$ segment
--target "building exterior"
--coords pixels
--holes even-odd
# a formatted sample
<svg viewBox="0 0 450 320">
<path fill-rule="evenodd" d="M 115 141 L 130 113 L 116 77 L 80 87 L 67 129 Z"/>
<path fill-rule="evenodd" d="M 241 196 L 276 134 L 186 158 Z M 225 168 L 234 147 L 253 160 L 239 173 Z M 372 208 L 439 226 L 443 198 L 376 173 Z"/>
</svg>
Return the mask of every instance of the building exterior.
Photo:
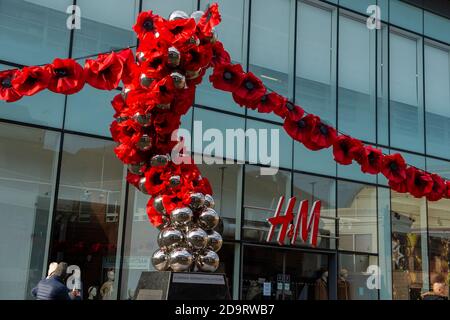
<svg viewBox="0 0 450 320">
<path fill-rule="evenodd" d="M 280 170 L 273 176 L 260 175 L 259 164 L 250 164 L 248 152 L 241 164 L 201 165 L 202 173 L 212 181 L 217 210 L 222 216 L 221 230 L 225 243 L 220 253 L 221 263 L 219 271 L 227 274 L 234 299 L 416 299 L 429 288 L 433 277 L 437 275 L 448 277 L 450 250 L 450 199 L 432 202 L 389 191 L 385 178 L 362 174 L 357 166 L 337 166 L 330 151 L 311 152 L 285 134 L 278 119 L 241 108 L 227 94 L 213 90 L 206 78 L 198 89 L 194 108 L 183 118 L 183 128 L 192 129 L 195 121 L 202 121 L 203 129 L 256 128 L 280 129 Z M 450 18 L 400 1 L 390 0 L 218 0 L 223 20 L 217 32 L 234 60 L 263 79 L 266 85 L 324 119 L 341 131 L 381 148 L 387 153 L 400 151 L 412 165 L 450 177 Z M 109 132 L 113 111 L 109 103 L 118 92 L 100 92 L 87 87 L 78 94 L 66 97 L 47 92 L 10 104 L 0 103 L 0 299 L 31 299 L 30 291 L 45 274 L 50 261 L 65 261 L 79 268 L 85 299 L 91 286 L 99 288 L 107 281 L 107 272 L 114 270 L 113 292 L 104 299 L 130 299 L 142 271 L 153 270 L 149 259 L 156 248 L 157 230 L 149 225 L 145 209 L 148 198 L 125 183 L 126 169 L 115 156 Z M 189 13 L 204 8 L 210 0 L 0 0 L 0 70 L 50 62 L 56 57 L 78 57 L 137 45 L 132 27 L 139 11 L 152 10 L 166 18 L 175 9 Z M 319 245 L 315 248 L 302 243 L 284 247 L 265 241 L 269 227 L 265 219 L 272 216 L 280 196 L 295 196 L 299 200 L 322 200 Z M 66 25 L 73 3 L 81 8 L 81 28 L 69 30 Z M 369 28 L 367 8 L 372 4 L 380 8 L 381 22 L 377 28 Z M 200 154 L 203 150 L 196 140 L 194 150 Z"/>
</svg>

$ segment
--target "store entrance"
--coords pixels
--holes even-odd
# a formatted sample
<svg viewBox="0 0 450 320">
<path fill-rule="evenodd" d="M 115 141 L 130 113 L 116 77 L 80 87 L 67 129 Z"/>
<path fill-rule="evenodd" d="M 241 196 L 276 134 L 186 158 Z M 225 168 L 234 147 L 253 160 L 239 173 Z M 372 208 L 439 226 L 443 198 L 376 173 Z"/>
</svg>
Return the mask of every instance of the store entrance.
<svg viewBox="0 0 450 320">
<path fill-rule="evenodd" d="M 268 247 L 244 245 L 243 260 L 243 272 L 241 298 L 245 300 L 329 300 L 329 281 L 328 272 L 330 268 L 331 256 L 327 254 L 306 252 L 295 250 Z"/>
</svg>

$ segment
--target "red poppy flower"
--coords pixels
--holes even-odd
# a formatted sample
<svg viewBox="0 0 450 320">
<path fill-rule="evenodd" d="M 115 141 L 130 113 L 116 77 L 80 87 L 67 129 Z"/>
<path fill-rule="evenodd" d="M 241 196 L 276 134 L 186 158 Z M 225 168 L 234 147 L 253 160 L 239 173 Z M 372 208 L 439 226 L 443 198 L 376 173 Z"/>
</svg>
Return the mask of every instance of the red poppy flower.
<svg viewBox="0 0 450 320">
<path fill-rule="evenodd" d="M 122 62 L 123 68 L 122 75 L 122 79 L 121 79 L 125 85 L 131 84 L 136 76 L 137 74 L 137 65 L 135 61 L 134 52 L 130 49 L 120 51 L 117 55 L 118 57 Z"/>
<path fill-rule="evenodd" d="M 342 165 L 351 165 L 354 158 L 354 154 L 363 147 L 361 141 L 345 135 L 339 135 L 336 139 L 333 145 L 333 150 L 334 160 L 338 163 Z"/>
<path fill-rule="evenodd" d="M 126 111 L 128 107 L 125 102 L 122 95 L 120 94 L 119 94 L 115 96 L 111 102 L 111 104 L 116 112 L 114 116 L 116 118 L 120 116 L 122 115 L 120 114 L 126 113 Z"/>
<path fill-rule="evenodd" d="M 167 172 L 164 168 L 156 167 L 152 167 L 147 171 L 145 173 L 146 182 L 145 180 L 145 187 L 148 194 L 152 195 L 156 195 L 162 192 L 166 189 L 169 184 L 167 176 L 171 172 Z"/>
<path fill-rule="evenodd" d="M 163 205 L 166 210 L 169 214 L 174 210 L 183 206 L 182 196 L 183 192 L 179 192 L 174 194 L 168 195 L 163 195 L 162 197 Z"/>
<path fill-rule="evenodd" d="M 365 146 L 355 153 L 356 155 L 355 159 L 361 166 L 361 171 L 365 173 L 376 174 L 380 173 L 383 163 L 383 154 L 381 150 L 370 146 Z"/>
<path fill-rule="evenodd" d="M 312 114 L 308 114 L 301 119 L 297 121 L 293 121 L 287 116 L 284 123 L 284 128 L 287 133 L 295 140 L 303 143 L 309 140 L 313 129 L 316 125 L 316 123 L 320 121 L 320 118 Z"/>
<path fill-rule="evenodd" d="M 142 134 L 142 127 L 134 120 L 129 119 L 120 123 L 115 121 L 111 124 L 110 129 L 111 134 L 114 141 L 122 143 L 137 143 Z"/>
<path fill-rule="evenodd" d="M 122 143 L 114 149 L 114 151 L 116 155 L 123 163 L 128 164 L 134 164 L 142 162 L 144 160 L 141 154 L 134 143 Z"/>
<path fill-rule="evenodd" d="M 264 85 L 261 80 L 256 77 L 251 71 L 245 74 L 237 88 L 233 92 L 233 98 L 235 102 L 242 106 L 248 106 L 255 103 L 256 101 L 260 100 L 262 96 L 266 94 L 266 89 Z"/>
<path fill-rule="evenodd" d="M 212 46 L 212 55 L 211 64 L 214 68 L 215 67 L 222 64 L 230 64 L 231 62 L 231 58 L 228 52 L 224 49 L 223 45 L 220 41 L 216 41 Z"/>
<path fill-rule="evenodd" d="M 177 46 L 186 45 L 186 42 L 194 36 L 196 28 L 196 24 L 193 18 L 187 19 L 178 19 L 164 22 L 158 21 L 156 25 L 160 34 L 161 38 L 177 47 Z"/>
<path fill-rule="evenodd" d="M 201 178 L 193 180 L 192 183 L 193 191 L 195 192 L 199 192 L 205 194 L 212 194 L 212 188 L 208 179 L 204 177 L 201 177 Z"/>
<path fill-rule="evenodd" d="M 158 227 L 163 223 L 163 219 L 162 214 L 157 211 L 153 206 L 154 200 L 153 196 L 148 202 L 146 207 L 147 215 L 151 224 L 156 227 Z"/>
<path fill-rule="evenodd" d="M 332 127 L 325 124 L 319 119 L 316 123 L 311 132 L 310 139 L 305 141 L 304 140 L 304 144 L 308 149 L 313 150 L 318 150 L 328 148 L 333 145 L 334 141 L 336 140 L 337 134 L 336 130 Z"/>
<path fill-rule="evenodd" d="M 133 27 L 133 29 L 136 33 L 139 39 L 143 39 L 145 37 L 155 37 L 155 33 L 157 32 L 157 26 L 158 22 L 163 22 L 164 20 L 160 16 L 156 15 L 151 11 L 146 11 L 148 12 L 141 12 L 138 17 L 136 23 Z"/>
<path fill-rule="evenodd" d="M 142 179 L 141 175 L 131 173 L 129 170 L 127 173 L 126 179 L 128 183 L 136 187 L 137 188 L 139 188 L 139 184 L 141 177 Z"/>
<path fill-rule="evenodd" d="M 277 112 L 274 110 L 280 110 L 286 107 L 287 99 L 278 94 L 274 92 L 272 92 L 264 95 L 255 106 L 260 113 L 266 113 Z M 302 114 L 299 118 L 299 119 L 303 116 L 303 112 L 297 112 L 298 115 Z"/>
<path fill-rule="evenodd" d="M 209 46 L 194 46 L 181 53 L 183 57 L 182 63 L 182 67 L 186 70 L 197 70 L 204 67 L 208 66 L 211 60 L 213 52 Z"/>
<path fill-rule="evenodd" d="M 37 66 L 32 67 L 24 67 L 20 73 L 13 79 L 12 84 L 15 89 L 19 93 L 24 96 L 30 96 L 35 94 L 47 88 L 50 78 L 50 74 L 47 69 Z"/>
<path fill-rule="evenodd" d="M 382 169 L 381 171 L 386 178 L 390 181 L 396 183 L 400 183 L 406 179 L 406 163 L 404 159 L 400 154 L 396 153 L 397 154 L 388 155 L 384 156 L 383 160 Z"/>
<path fill-rule="evenodd" d="M 155 99 L 156 103 L 161 104 L 168 104 L 172 102 L 173 100 L 176 89 L 175 88 L 172 77 L 168 76 L 167 76 L 159 81 L 154 81 L 151 86 L 150 88 L 151 96 Z"/>
<path fill-rule="evenodd" d="M 399 193 L 407 193 L 408 191 L 408 185 L 406 180 L 403 181 L 398 183 L 397 183 L 393 181 L 389 181 L 388 183 L 390 187 L 393 191 L 395 191 Z"/>
<path fill-rule="evenodd" d="M 77 62 L 72 59 L 60 59 L 58 58 L 53 61 L 53 63 L 47 66 L 49 71 L 50 71 L 51 77 L 49 82 L 48 89 L 53 92 L 68 95 L 76 93 L 80 91 L 83 87 L 85 83 L 84 70 Z"/>
<path fill-rule="evenodd" d="M 198 22 L 198 27 L 201 33 L 202 33 L 206 36 L 211 36 L 212 32 L 212 29 L 221 22 L 221 17 L 218 9 L 218 5 L 219 4 L 215 3 L 211 5 L 210 5 Z"/>
<path fill-rule="evenodd" d="M 162 135 L 170 134 L 180 126 L 180 116 L 177 116 L 177 115 L 170 112 L 165 112 L 163 113 L 159 113 L 155 114 L 152 118 L 152 123 L 157 134 Z"/>
<path fill-rule="evenodd" d="M 433 185 L 432 189 L 428 195 L 427 193 L 427 199 L 430 201 L 437 201 L 441 199 L 445 196 L 446 189 L 446 185 L 445 181 L 438 175 L 436 174 L 432 174 L 430 175 L 433 181 Z"/>
<path fill-rule="evenodd" d="M 0 72 L 0 100 L 2 100 L 8 102 L 13 102 L 18 100 L 23 96 L 13 87 L 12 83 L 15 78 L 19 75 L 19 71 L 17 70 L 6 70 L 8 71 L 4 71 Z"/>
<path fill-rule="evenodd" d="M 289 119 L 293 121 L 297 121 L 301 120 L 304 116 L 304 110 L 299 106 L 293 104 L 289 101 L 287 101 L 283 106 L 286 111 L 285 114 Z"/>
<path fill-rule="evenodd" d="M 433 188 L 433 180 L 431 176 L 427 173 L 421 170 L 414 167 L 407 167 L 407 182 L 408 192 L 414 196 L 414 197 L 419 198 L 429 194 Z"/>
<path fill-rule="evenodd" d="M 195 94 L 195 87 L 191 86 L 189 86 L 189 87 L 183 90 L 179 91 L 178 92 L 172 104 L 172 106 L 171 111 L 175 112 L 178 115 L 185 115 L 194 104 Z"/>
<path fill-rule="evenodd" d="M 243 78 L 244 74 L 241 64 L 230 65 L 232 64 L 219 64 L 214 68 L 213 73 L 209 78 L 209 79 L 212 84 L 214 88 L 219 89 L 225 91 L 232 92 L 237 89 Z"/>
<path fill-rule="evenodd" d="M 114 53 L 100 55 L 96 60 L 92 60 L 88 59 L 85 64 L 85 72 L 86 82 L 95 88 L 102 90 L 112 90 L 118 87 L 121 79 L 122 78 L 123 66 L 122 60 Z"/>
</svg>

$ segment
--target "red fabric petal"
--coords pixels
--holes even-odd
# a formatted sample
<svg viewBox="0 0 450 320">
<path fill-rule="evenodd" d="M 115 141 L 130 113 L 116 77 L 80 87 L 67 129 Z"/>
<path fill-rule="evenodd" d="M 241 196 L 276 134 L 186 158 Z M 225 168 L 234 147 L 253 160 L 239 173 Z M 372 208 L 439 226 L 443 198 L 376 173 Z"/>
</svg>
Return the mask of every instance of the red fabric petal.
<svg viewBox="0 0 450 320">
<path fill-rule="evenodd" d="M 80 91 L 83 87 L 85 83 L 84 70 L 77 62 L 72 59 L 60 59 L 58 58 L 53 61 L 53 63 L 47 66 L 51 76 L 48 87 L 49 90 L 53 92 L 68 95 L 76 93 Z"/>
<path fill-rule="evenodd" d="M 212 49 L 213 55 L 212 57 L 211 64 L 214 68 L 215 67 L 222 64 L 230 64 L 231 62 L 231 58 L 228 52 L 224 49 L 223 44 L 219 41 L 217 41 L 213 44 Z"/>
<path fill-rule="evenodd" d="M 383 160 L 382 169 L 381 171 L 386 178 L 394 183 L 399 183 L 403 182 L 406 178 L 406 162 L 400 154 L 396 153 L 397 154 L 388 155 L 384 156 Z"/>
<path fill-rule="evenodd" d="M 211 5 L 210 5 L 198 22 L 198 27 L 201 32 L 206 36 L 210 36 L 212 32 L 212 29 L 221 22 L 221 17 L 218 9 L 218 5 L 219 4 L 215 3 Z"/>
<path fill-rule="evenodd" d="M 446 189 L 446 185 L 445 181 L 438 175 L 436 174 L 432 174 L 430 175 L 433 181 L 433 185 L 432 189 L 428 195 L 427 194 L 427 199 L 430 201 L 437 201 L 441 199 L 445 196 Z"/>
<path fill-rule="evenodd" d="M 20 94 L 24 96 L 30 96 L 35 94 L 47 88 L 50 80 L 50 74 L 47 69 L 40 67 L 36 66 L 34 67 L 24 67 L 20 73 L 13 79 L 12 84 L 16 91 Z"/>
<path fill-rule="evenodd" d="M 110 54 L 99 55 L 98 60 L 93 60 L 87 59 L 85 65 L 85 72 L 86 82 L 90 84 L 93 87 L 102 90 L 112 90 L 118 87 L 122 77 L 123 67 L 123 63 L 121 59 L 114 52 Z"/>
<path fill-rule="evenodd" d="M 219 89 L 225 91 L 232 92 L 238 88 L 244 77 L 244 73 L 242 68 L 240 64 L 230 65 L 232 64 L 219 64 L 214 68 L 213 73 L 209 78 L 214 88 Z"/>
<path fill-rule="evenodd" d="M 266 89 L 264 85 L 261 80 L 256 77 L 252 72 L 247 72 L 244 76 L 237 87 L 233 91 L 233 98 L 235 102 L 242 106 L 250 106 L 258 102 L 261 98 L 266 93 Z"/>
<path fill-rule="evenodd" d="M 18 100 L 23 96 L 13 87 L 12 83 L 17 76 L 19 75 L 19 71 L 17 70 L 6 70 L 8 71 L 4 71 L 0 72 L 0 100 L 2 100 L 8 102 L 13 102 Z"/>
<path fill-rule="evenodd" d="M 381 150 L 370 146 L 364 146 L 360 151 L 357 157 L 356 157 L 358 162 L 361 166 L 361 171 L 365 173 L 373 174 L 377 174 L 381 172 L 383 161 L 383 154 Z"/>
<path fill-rule="evenodd" d="M 433 187 L 433 180 L 431 176 L 427 173 L 419 169 L 412 167 L 407 167 L 407 182 L 408 192 L 416 198 L 420 198 L 427 195 L 432 191 Z"/>
<path fill-rule="evenodd" d="M 354 159 L 354 154 L 363 147 L 361 141 L 345 135 L 339 135 L 336 139 L 333 145 L 333 150 L 334 160 L 338 163 L 342 165 L 350 165 Z"/>
</svg>

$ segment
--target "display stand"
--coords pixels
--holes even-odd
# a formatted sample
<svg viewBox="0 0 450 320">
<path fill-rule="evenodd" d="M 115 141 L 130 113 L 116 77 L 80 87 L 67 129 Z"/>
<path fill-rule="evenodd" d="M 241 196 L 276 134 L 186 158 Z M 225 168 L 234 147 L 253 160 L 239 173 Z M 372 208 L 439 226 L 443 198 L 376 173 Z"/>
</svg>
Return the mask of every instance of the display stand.
<svg viewBox="0 0 450 320">
<path fill-rule="evenodd" d="M 225 274 L 213 273 L 199 273 L 162 271 L 162 272 L 152 271 L 154 272 L 142 272 L 141 276 L 136 289 L 134 299 L 137 300 L 229 300 L 231 299 L 227 280 Z"/>
</svg>

